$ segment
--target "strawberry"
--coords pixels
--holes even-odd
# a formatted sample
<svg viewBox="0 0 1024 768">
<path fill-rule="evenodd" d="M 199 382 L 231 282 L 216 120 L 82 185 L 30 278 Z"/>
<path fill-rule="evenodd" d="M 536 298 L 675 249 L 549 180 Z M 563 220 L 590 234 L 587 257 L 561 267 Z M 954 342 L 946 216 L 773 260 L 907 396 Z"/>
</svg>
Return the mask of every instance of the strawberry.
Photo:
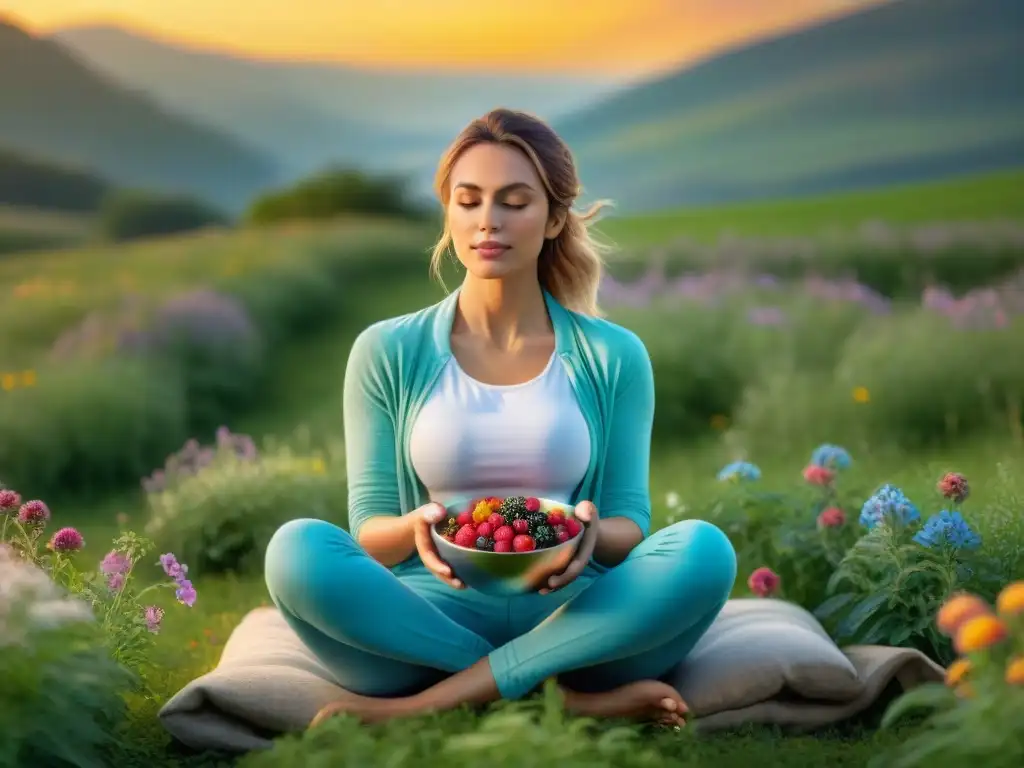
<svg viewBox="0 0 1024 768">
<path fill-rule="evenodd" d="M 495 540 L 493 551 L 496 552 L 500 552 L 504 553 L 511 552 L 513 548 L 511 539 L 506 539 L 504 540 Z"/>
<path fill-rule="evenodd" d="M 529 524 L 527 520 L 523 519 L 517 519 L 512 521 L 512 527 L 515 533 L 520 534 L 526 534 L 529 530 Z"/>
<path fill-rule="evenodd" d="M 477 534 L 472 524 L 462 526 L 455 535 L 455 543 L 459 546 L 473 548 L 477 537 Z"/>
<path fill-rule="evenodd" d="M 488 522 L 482 522 L 477 525 L 475 530 L 478 536 L 486 537 L 490 537 L 493 532 L 493 526 Z"/>
<path fill-rule="evenodd" d="M 534 550 L 536 546 L 534 539 L 528 535 L 518 535 L 513 539 L 512 544 L 514 551 L 519 552 L 526 552 Z"/>
<path fill-rule="evenodd" d="M 540 500 L 534 497 L 528 497 L 525 502 L 527 512 L 534 512 L 539 511 L 540 505 Z"/>
<path fill-rule="evenodd" d="M 510 541 L 515 537 L 516 533 L 512 526 L 502 525 L 493 532 L 493 538 L 497 541 Z"/>
<path fill-rule="evenodd" d="M 574 517 L 570 517 L 566 519 L 564 524 L 571 538 L 576 536 L 582 529 L 582 525 Z"/>
<path fill-rule="evenodd" d="M 460 527 L 472 524 L 473 520 L 472 510 L 465 510 L 459 514 L 456 518 L 456 522 Z"/>
<path fill-rule="evenodd" d="M 565 524 L 565 516 L 559 511 L 549 513 L 547 520 L 548 524 L 554 528 L 556 528 Z"/>
<path fill-rule="evenodd" d="M 491 514 L 487 521 L 490 523 L 495 530 L 506 524 L 504 516 L 496 512 Z"/>
</svg>

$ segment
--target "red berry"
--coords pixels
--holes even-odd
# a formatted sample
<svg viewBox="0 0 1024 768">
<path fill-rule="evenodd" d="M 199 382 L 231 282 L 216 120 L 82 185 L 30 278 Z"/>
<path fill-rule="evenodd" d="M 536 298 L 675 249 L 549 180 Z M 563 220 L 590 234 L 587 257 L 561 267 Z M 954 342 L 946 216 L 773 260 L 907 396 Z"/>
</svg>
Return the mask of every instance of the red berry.
<svg viewBox="0 0 1024 768">
<path fill-rule="evenodd" d="M 565 521 L 565 516 L 560 512 L 553 512 L 549 514 L 547 520 L 549 525 L 556 527 L 564 525 Z"/>
<path fill-rule="evenodd" d="M 493 529 L 497 529 L 506 524 L 504 516 L 496 512 L 491 514 L 487 521 L 487 522 L 491 524 Z"/>
<path fill-rule="evenodd" d="M 525 502 L 525 507 L 527 512 L 534 512 L 538 511 L 540 507 L 540 500 L 534 497 L 528 497 Z"/>
<path fill-rule="evenodd" d="M 513 539 L 512 544 L 513 549 L 517 552 L 525 552 L 534 550 L 536 547 L 535 541 L 530 535 L 518 535 Z"/>
<path fill-rule="evenodd" d="M 529 530 L 529 524 L 526 520 L 522 519 L 517 519 L 512 522 L 512 527 L 515 533 L 522 534 L 526 534 Z"/>
<path fill-rule="evenodd" d="M 459 526 L 469 525 L 473 524 L 472 510 L 467 510 L 462 512 L 456 517 L 456 521 Z"/>
<path fill-rule="evenodd" d="M 511 541 L 515 535 L 515 531 L 512 526 L 502 525 L 493 532 L 493 537 L 496 542 L 503 541 Z"/>
<path fill-rule="evenodd" d="M 556 531 L 556 537 L 559 543 L 563 543 L 571 539 L 572 537 L 564 526 L 560 526 Z"/>
<path fill-rule="evenodd" d="M 476 527 L 476 532 L 478 536 L 490 537 L 493 531 L 492 525 L 488 522 L 481 522 Z"/>
<path fill-rule="evenodd" d="M 571 537 L 575 537 L 582 529 L 581 524 L 574 518 L 571 517 L 566 519 L 565 526 Z"/>
<path fill-rule="evenodd" d="M 458 546 L 467 547 L 474 547 L 477 536 L 477 533 L 472 525 L 463 525 L 455 535 L 455 542 Z"/>
<path fill-rule="evenodd" d="M 513 548 L 512 541 L 507 539 L 505 540 L 495 540 L 494 547 L 494 552 L 505 552 L 503 553 L 511 552 Z"/>
</svg>

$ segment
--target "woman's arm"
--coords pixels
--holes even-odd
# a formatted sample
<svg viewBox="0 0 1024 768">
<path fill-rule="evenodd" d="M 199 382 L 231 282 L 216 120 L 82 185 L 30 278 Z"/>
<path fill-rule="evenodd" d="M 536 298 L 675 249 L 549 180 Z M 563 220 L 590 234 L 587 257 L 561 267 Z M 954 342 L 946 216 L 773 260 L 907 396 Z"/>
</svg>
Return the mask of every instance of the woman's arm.
<svg viewBox="0 0 1024 768">
<path fill-rule="evenodd" d="M 380 326 L 372 326 L 360 334 L 353 344 L 347 363 L 344 383 L 343 410 L 348 491 L 348 516 L 350 533 L 369 555 L 389 568 L 407 559 L 415 550 L 414 529 L 411 517 L 401 513 L 395 452 L 396 440 L 394 425 L 387 404 L 385 382 L 375 356 L 386 350 L 388 341 L 386 334 Z"/>
<path fill-rule="evenodd" d="M 641 340 L 628 331 L 628 336 L 620 346 L 622 359 L 610 427 L 601 496 L 597 504 L 599 518 L 594 557 L 600 564 L 611 567 L 621 562 L 649 533 L 651 518 L 649 481 L 651 440 L 655 405 L 653 372 L 649 356 Z"/>
</svg>

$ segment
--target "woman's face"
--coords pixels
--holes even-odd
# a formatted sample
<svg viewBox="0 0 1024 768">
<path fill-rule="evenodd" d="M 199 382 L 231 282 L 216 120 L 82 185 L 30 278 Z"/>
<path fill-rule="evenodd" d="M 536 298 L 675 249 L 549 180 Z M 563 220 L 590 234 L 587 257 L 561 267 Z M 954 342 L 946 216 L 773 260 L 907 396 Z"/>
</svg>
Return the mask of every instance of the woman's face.
<svg viewBox="0 0 1024 768">
<path fill-rule="evenodd" d="M 451 195 L 447 213 L 448 223 L 457 257 L 473 276 L 483 279 L 495 279 L 529 271 L 536 275 L 536 265 L 544 240 L 558 235 L 565 216 L 550 217 L 546 192 L 530 160 L 518 150 L 501 144 L 480 143 L 465 151 L 455 164 L 450 175 Z"/>
</svg>

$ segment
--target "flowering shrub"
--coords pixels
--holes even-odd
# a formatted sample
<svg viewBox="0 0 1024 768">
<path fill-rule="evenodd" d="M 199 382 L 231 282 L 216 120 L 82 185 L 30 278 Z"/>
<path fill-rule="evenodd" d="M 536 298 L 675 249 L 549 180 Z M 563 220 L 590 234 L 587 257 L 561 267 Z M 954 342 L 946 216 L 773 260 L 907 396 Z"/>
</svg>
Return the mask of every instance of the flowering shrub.
<svg viewBox="0 0 1024 768">
<path fill-rule="evenodd" d="M 151 515 L 144 530 L 166 550 L 174 551 L 206 573 L 257 572 L 262 566 L 262 556 L 271 537 L 280 525 L 299 516 L 339 520 L 343 519 L 345 485 L 343 473 L 328 469 L 328 461 L 317 455 L 300 455 L 285 447 L 257 453 L 250 439 L 221 429 L 216 447 L 204 447 L 192 441 L 161 470 L 143 480 Z"/>
<path fill-rule="evenodd" d="M 955 595 L 945 602 L 935 617 L 936 630 L 951 639 L 959 657 L 948 667 L 945 684 L 929 684 L 909 691 L 892 704 L 885 714 L 882 727 L 891 727 L 909 713 L 924 710 L 928 716 L 921 731 L 913 735 L 897 750 L 879 762 L 897 768 L 925 765 L 941 755 L 950 765 L 976 760 L 987 768 L 1016 768 L 1024 763 L 1024 737 L 1020 726 L 1024 713 L 1024 582 L 1014 582 L 1003 588 L 996 599 L 995 610 L 977 595 L 965 593 Z"/>
</svg>

